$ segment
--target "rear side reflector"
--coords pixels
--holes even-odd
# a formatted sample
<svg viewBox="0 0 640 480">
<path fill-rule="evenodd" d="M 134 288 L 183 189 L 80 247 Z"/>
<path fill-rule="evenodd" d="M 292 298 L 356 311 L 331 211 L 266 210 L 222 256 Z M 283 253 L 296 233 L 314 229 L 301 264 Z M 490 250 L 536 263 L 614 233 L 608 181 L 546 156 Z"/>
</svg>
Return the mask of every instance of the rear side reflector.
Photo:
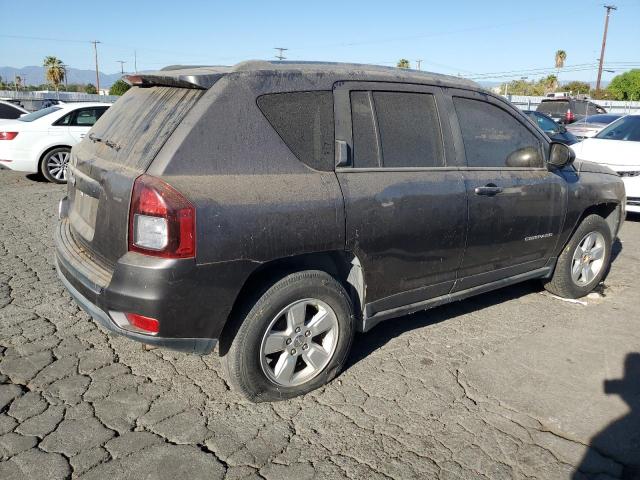
<svg viewBox="0 0 640 480">
<path fill-rule="evenodd" d="M 0 140 L 13 140 L 18 134 L 18 132 L 10 132 L 0 131 Z"/>
<path fill-rule="evenodd" d="M 145 174 L 137 178 L 134 184 L 131 202 L 129 222 L 129 250 L 149 255 L 167 258 L 194 258 L 196 251 L 195 226 L 196 214 L 194 206 L 181 194 L 172 187 L 158 178 Z"/>
<path fill-rule="evenodd" d="M 159 331 L 159 323 L 157 319 L 152 318 L 137 314 L 131 313 L 125 313 L 126 318 L 131 325 L 139 329 L 152 334 L 157 334 Z"/>
</svg>

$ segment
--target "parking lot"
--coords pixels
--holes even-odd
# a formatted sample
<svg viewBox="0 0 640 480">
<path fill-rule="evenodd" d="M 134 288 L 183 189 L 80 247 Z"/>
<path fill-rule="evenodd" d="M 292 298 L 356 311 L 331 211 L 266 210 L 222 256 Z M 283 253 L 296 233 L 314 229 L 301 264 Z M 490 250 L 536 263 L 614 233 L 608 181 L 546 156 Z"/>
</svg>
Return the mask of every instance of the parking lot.
<svg viewBox="0 0 640 480">
<path fill-rule="evenodd" d="M 329 385 L 301 398 L 273 404 L 250 404 L 226 387 L 216 354 L 202 357 L 162 350 L 143 351 L 139 344 L 105 334 L 79 309 L 59 283 L 53 264 L 52 230 L 56 220 L 56 205 L 65 188 L 12 172 L 0 171 L 0 461 L 0 479 L 57 478 L 235 478 L 465 478 L 623 478 L 640 459 L 640 411 L 638 385 L 640 340 L 637 283 L 640 272 L 640 218 L 626 220 L 616 247 L 614 264 L 601 292 L 579 302 L 560 301 L 547 293 L 534 281 L 382 324 L 366 334 L 358 336 L 347 369 Z"/>
</svg>

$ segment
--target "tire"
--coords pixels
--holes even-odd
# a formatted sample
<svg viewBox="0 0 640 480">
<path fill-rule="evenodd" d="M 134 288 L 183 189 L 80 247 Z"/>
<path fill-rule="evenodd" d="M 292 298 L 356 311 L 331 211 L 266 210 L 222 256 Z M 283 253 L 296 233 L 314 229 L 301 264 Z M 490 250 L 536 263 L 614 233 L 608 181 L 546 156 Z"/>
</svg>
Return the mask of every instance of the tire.
<svg viewBox="0 0 640 480">
<path fill-rule="evenodd" d="M 588 294 L 601 282 L 608 270 L 611 257 L 612 245 L 612 235 L 608 225 L 604 219 L 598 215 L 593 214 L 586 217 L 580 224 L 559 256 L 554 273 L 544 286 L 546 290 L 561 297 L 574 299 L 582 297 Z M 592 247 L 588 248 L 593 243 Z"/>
<path fill-rule="evenodd" d="M 40 165 L 40 170 L 42 174 L 49 182 L 61 184 L 66 183 L 66 178 L 67 164 L 70 157 L 70 148 L 66 147 L 58 147 L 60 148 L 55 148 L 45 154 Z"/>
<path fill-rule="evenodd" d="M 253 304 L 241 323 L 222 362 L 229 384 L 248 399 L 255 402 L 284 400 L 310 392 L 332 380 L 343 367 L 348 355 L 354 335 L 354 322 L 352 302 L 343 286 L 330 275 L 322 271 L 309 270 L 290 274 L 275 283 Z M 330 326 L 329 330 L 319 332 Z"/>
</svg>

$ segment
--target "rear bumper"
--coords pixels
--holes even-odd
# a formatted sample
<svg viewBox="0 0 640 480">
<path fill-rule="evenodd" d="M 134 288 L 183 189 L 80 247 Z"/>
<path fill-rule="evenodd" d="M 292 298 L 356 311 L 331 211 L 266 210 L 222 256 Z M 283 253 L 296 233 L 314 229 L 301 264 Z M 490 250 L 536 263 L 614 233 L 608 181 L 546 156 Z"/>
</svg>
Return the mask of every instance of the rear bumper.
<svg viewBox="0 0 640 480">
<path fill-rule="evenodd" d="M 63 284 L 77 304 L 95 320 L 99 324 L 113 334 L 120 335 L 142 343 L 171 349 L 181 351 L 200 354 L 206 354 L 211 352 L 217 343 L 217 339 L 189 338 L 170 338 L 141 334 L 121 328 L 114 321 L 107 313 L 91 302 L 78 291 L 67 279 L 60 268 L 58 261 L 56 261 L 57 272 Z"/>
<path fill-rule="evenodd" d="M 89 255 L 86 249 L 76 242 L 66 215 L 66 208 L 64 200 L 61 204 L 61 218 L 54 236 L 56 264 L 57 271 L 64 285 L 79 305 L 101 325 L 109 331 L 143 343 L 201 354 L 208 353 L 213 349 L 226 322 L 236 297 L 249 272 L 240 265 L 233 263 L 223 264 L 199 265 L 192 259 L 175 260 L 151 257 L 131 252 L 124 255 L 112 266 L 106 265 Z M 160 326 L 158 334 L 149 334 L 130 325 L 124 316 L 125 312 L 134 313 L 157 319 Z"/>
</svg>

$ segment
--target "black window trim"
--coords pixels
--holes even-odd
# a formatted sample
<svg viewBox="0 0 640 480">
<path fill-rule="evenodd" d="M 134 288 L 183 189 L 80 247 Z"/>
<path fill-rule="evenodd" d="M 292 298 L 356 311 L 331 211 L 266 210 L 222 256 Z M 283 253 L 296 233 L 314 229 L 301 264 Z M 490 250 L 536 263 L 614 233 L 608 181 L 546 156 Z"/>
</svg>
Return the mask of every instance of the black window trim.
<svg viewBox="0 0 640 480">
<path fill-rule="evenodd" d="M 335 167 L 336 172 L 345 173 L 354 172 L 402 172 L 455 171 L 460 169 L 461 165 L 457 165 L 455 151 L 451 141 L 452 135 L 450 124 L 447 119 L 450 115 L 443 102 L 443 88 L 437 85 L 424 84 L 369 81 L 341 81 L 334 84 L 335 141 L 346 141 L 349 149 L 349 164 Z M 371 99 L 373 92 L 378 91 L 401 93 L 415 93 L 432 94 L 435 101 L 436 111 L 440 124 L 440 132 L 444 165 L 436 167 L 352 167 L 352 157 L 353 135 L 351 121 L 351 111 L 350 94 L 354 91 L 368 91 L 372 104 L 379 150 L 381 153 L 380 136 L 377 117 L 375 110 L 375 103 Z M 379 161 L 384 163 L 383 152 L 379 156 Z"/>
<path fill-rule="evenodd" d="M 461 153 L 464 158 L 465 165 L 459 169 L 465 171 L 548 171 L 547 164 L 548 156 L 549 142 L 525 116 L 525 114 L 499 97 L 489 93 L 463 89 L 450 89 L 446 94 L 451 102 L 454 113 L 452 121 L 451 120 L 453 133 L 456 138 L 456 145 L 462 145 Z M 466 155 L 461 130 L 457 115 L 453 106 L 453 97 L 458 97 L 487 102 L 502 110 L 513 118 L 529 131 L 538 139 L 540 151 L 544 164 L 540 167 L 509 167 L 505 166 L 483 167 L 467 166 Z"/>
</svg>

